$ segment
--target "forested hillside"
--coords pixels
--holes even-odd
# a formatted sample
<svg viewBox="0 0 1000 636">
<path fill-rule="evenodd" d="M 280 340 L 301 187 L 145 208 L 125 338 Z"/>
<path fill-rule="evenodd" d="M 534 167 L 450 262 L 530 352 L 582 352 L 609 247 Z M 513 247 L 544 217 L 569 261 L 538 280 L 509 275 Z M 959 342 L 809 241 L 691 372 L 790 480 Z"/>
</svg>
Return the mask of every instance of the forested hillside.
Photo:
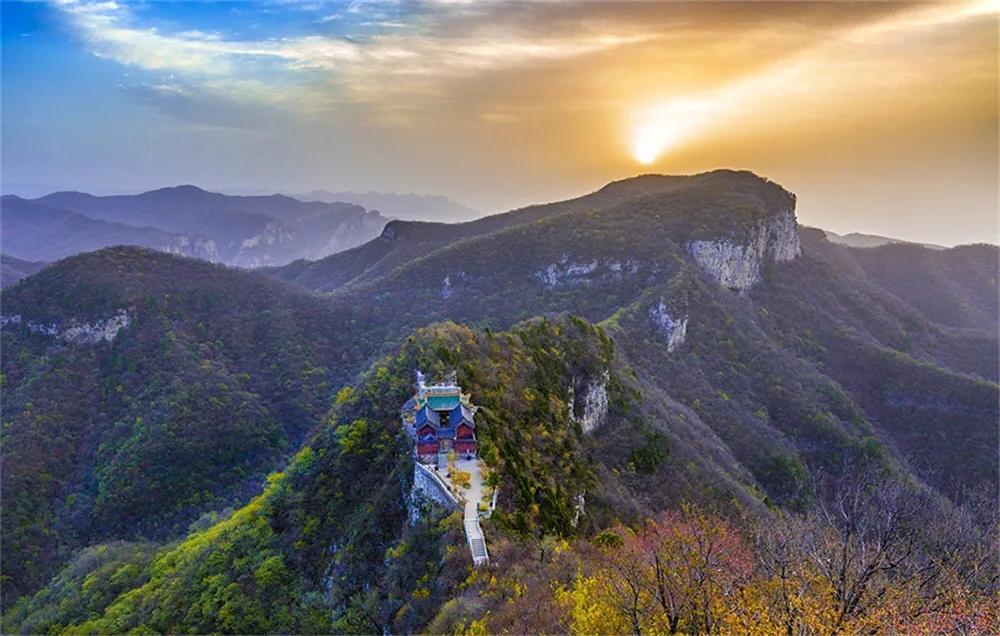
<svg viewBox="0 0 1000 636">
<path fill-rule="evenodd" d="M 158 632 L 368 632 L 471 629 L 580 632 L 673 628 L 746 631 L 752 623 L 865 630 L 881 621 L 917 620 L 903 599 L 949 599 L 926 621 L 985 621 L 997 578 L 987 558 L 972 566 L 992 517 L 978 502 L 997 487 L 997 247 L 979 246 L 938 251 L 903 244 L 861 250 L 827 242 L 821 231 L 796 227 L 793 194 L 748 172 L 719 171 L 689 178 L 649 176 L 614 183 L 586 197 L 456 225 L 393 222 L 372 242 L 321 261 L 296 263 L 263 275 L 133 248 L 108 249 L 58 262 L 3 292 L 4 631 L 126 631 L 143 626 Z M 501 497 L 486 531 L 498 548 L 492 572 L 469 574 L 457 520 L 426 509 L 415 524 L 408 506 L 412 465 L 397 418 L 418 367 L 436 375 L 453 369 L 481 409 L 481 449 Z M 876 509 L 881 496 L 912 513 L 892 540 L 919 547 L 872 568 L 855 599 L 821 567 L 821 555 L 861 540 L 821 511 L 852 491 Z M 614 604 L 623 575 L 644 591 L 653 571 L 622 571 L 621 563 L 655 563 L 648 534 L 676 533 L 663 558 L 679 559 L 706 532 L 729 546 L 704 597 L 714 609 L 652 610 L 658 600 L 642 591 L 643 608 Z M 754 528 L 771 523 L 808 538 L 779 548 L 786 562 L 809 564 L 792 573 L 801 615 L 782 615 L 774 547 L 762 548 Z M 944 535 L 959 542 L 922 585 L 913 577 Z M 586 395 L 607 406 L 583 416 Z"/>
<path fill-rule="evenodd" d="M 280 466 L 327 410 L 331 394 L 346 378 L 344 359 L 357 360 L 364 355 L 343 346 L 337 335 L 337 321 L 326 304 L 261 277 L 148 250 L 113 248 L 68 259 L 3 293 L 4 315 L 65 328 L 95 326 L 123 311 L 129 323 L 111 342 L 79 343 L 30 329 L 25 322 L 5 326 L 3 367 L 4 409 L 3 529 L 5 596 L 45 581 L 54 567 L 79 547 L 99 539 L 144 537 L 162 539 L 182 531 L 201 511 L 224 508 L 254 495 L 265 472 Z"/>
</svg>

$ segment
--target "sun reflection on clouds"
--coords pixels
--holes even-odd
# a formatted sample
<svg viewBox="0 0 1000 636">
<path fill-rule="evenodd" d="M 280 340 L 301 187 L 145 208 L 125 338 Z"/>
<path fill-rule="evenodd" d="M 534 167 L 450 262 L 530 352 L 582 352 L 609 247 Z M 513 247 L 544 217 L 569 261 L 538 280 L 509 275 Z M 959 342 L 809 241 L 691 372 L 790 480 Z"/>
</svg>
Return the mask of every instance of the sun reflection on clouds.
<svg viewBox="0 0 1000 636">
<path fill-rule="evenodd" d="M 972 3 L 930 5 L 845 31 L 840 36 L 817 45 L 791 58 L 702 94 L 675 96 L 640 107 L 631 113 L 630 152 L 637 162 L 648 165 L 709 129 L 739 118 L 754 109 L 802 90 L 816 91 L 833 86 L 868 81 L 874 78 L 859 78 L 831 72 L 831 68 L 856 56 L 864 56 L 867 46 L 880 44 L 894 36 L 910 36 L 966 20 L 1000 13 L 1000 0 L 982 0 Z"/>
</svg>

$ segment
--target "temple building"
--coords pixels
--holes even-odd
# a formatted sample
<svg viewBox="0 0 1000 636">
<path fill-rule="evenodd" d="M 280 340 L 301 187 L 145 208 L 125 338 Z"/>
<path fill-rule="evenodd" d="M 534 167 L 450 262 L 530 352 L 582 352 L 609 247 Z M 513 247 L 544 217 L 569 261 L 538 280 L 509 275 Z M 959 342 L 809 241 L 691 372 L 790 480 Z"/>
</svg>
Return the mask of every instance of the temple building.
<svg viewBox="0 0 1000 636">
<path fill-rule="evenodd" d="M 446 382 L 439 384 L 425 384 L 423 373 L 417 372 L 417 395 L 404 406 L 404 421 L 416 441 L 416 454 L 423 461 L 434 461 L 438 453 L 447 453 L 453 450 L 460 455 L 477 455 L 474 417 L 477 407 L 471 403 L 469 395 L 462 393 L 453 374 Z"/>
</svg>

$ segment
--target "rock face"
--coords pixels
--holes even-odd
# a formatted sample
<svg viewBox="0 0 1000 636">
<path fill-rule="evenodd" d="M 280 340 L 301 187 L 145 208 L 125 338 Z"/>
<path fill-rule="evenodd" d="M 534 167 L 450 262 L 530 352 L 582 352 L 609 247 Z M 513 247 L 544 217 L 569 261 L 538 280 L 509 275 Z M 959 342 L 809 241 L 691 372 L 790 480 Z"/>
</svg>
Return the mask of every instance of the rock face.
<svg viewBox="0 0 1000 636">
<path fill-rule="evenodd" d="M 421 502 L 429 501 L 440 505 L 449 510 L 455 510 L 460 507 L 458 503 L 440 480 L 433 474 L 433 470 L 424 466 L 418 462 L 414 462 L 413 480 L 409 500 L 409 512 L 411 520 L 419 519 Z"/>
<path fill-rule="evenodd" d="M 613 259 L 599 259 L 593 258 L 588 260 L 572 261 L 567 254 L 563 254 L 557 261 L 534 273 L 534 278 L 551 288 L 562 286 L 587 285 L 603 280 L 619 280 L 625 277 L 636 275 L 640 270 L 641 263 L 632 257 L 624 261 Z"/>
<path fill-rule="evenodd" d="M 607 386 L 609 379 L 609 372 L 605 370 L 599 378 L 588 383 L 579 396 L 579 408 L 574 408 L 574 413 L 580 411 L 581 415 L 575 418 L 580 425 L 583 433 L 586 434 L 594 430 L 603 422 L 607 415 L 609 406 Z"/>
<path fill-rule="evenodd" d="M 801 252 L 797 222 L 793 211 L 789 209 L 759 223 L 751 232 L 749 241 L 744 244 L 728 239 L 691 241 L 686 248 L 696 263 L 720 284 L 734 290 L 745 291 L 761 281 L 764 265 L 768 263 L 790 261 Z"/>
<path fill-rule="evenodd" d="M 563 284 L 586 284 L 590 282 L 587 277 L 598 269 L 598 263 L 596 259 L 586 262 L 575 263 L 569 261 L 565 255 L 558 263 L 549 264 L 544 270 L 536 272 L 535 276 L 548 286 L 553 287 Z"/>
<path fill-rule="evenodd" d="M 650 319 L 658 332 L 665 338 L 667 351 L 672 352 L 684 343 L 688 321 L 688 316 L 673 316 L 662 298 L 659 303 L 650 307 L 649 313 Z"/>
<path fill-rule="evenodd" d="M 58 338 L 73 344 L 84 345 L 89 345 L 112 341 L 117 336 L 121 329 L 128 327 L 131 322 L 131 318 L 126 310 L 122 309 L 111 317 L 91 323 L 80 323 L 72 320 L 68 325 L 60 325 L 56 323 L 45 324 L 23 319 L 20 315 L 16 314 L 0 316 L 0 327 L 6 327 L 10 325 L 22 325 L 32 333 L 39 333 Z"/>
<path fill-rule="evenodd" d="M 581 492 L 574 497 L 574 517 L 571 525 L 574 529 L 578 526 L 580 518 L 585 513 L 585 493 Z"/>
<path fill-rule="evenodd" d="M 239 267 L 257 267 L 272 264 L 275 256 L 286 250 L 295 251 L 299 238 L 295 230 L 280 222 L 272 221 L 266 223 L 262 231 L 242 240 L 235 255 L 226 260 L 227 264 Z"/>
<path fill-rule="evenodd" d="M 212 262 L 219 262 L 221 259 L 215 241 L 201 237 L 193 237 L 185 235 L 180 235 L 172 242 L 167 244 L 163 249 L 164 252 L 185 256 L 203 259 Z"/>
</svg>

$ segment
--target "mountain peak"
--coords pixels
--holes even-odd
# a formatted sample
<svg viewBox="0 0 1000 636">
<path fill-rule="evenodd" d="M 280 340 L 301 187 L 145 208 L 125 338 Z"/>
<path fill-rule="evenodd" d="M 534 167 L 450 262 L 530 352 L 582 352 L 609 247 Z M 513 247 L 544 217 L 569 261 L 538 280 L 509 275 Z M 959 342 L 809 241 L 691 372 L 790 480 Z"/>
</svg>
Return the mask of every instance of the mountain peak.
<svg viewBox="0 0 1000 636">
<path fill-rule="evenodd" d="M 169 195 L 190 197 L 199 196 L 221 196 L 206 190 L 192 184 L 181 184 L 174 186 L 169 186 L 148 191 L 141 193 L 135 196 L 171 196 Z"/>
<path fill-rule="evenodd" d="M 192 184 L 181 184 L 179 185 L 162 188 L 159 190 L 170 190 L 178 192 L 202 193 L 207 191 L 199 187 Z"/>
</svg>

